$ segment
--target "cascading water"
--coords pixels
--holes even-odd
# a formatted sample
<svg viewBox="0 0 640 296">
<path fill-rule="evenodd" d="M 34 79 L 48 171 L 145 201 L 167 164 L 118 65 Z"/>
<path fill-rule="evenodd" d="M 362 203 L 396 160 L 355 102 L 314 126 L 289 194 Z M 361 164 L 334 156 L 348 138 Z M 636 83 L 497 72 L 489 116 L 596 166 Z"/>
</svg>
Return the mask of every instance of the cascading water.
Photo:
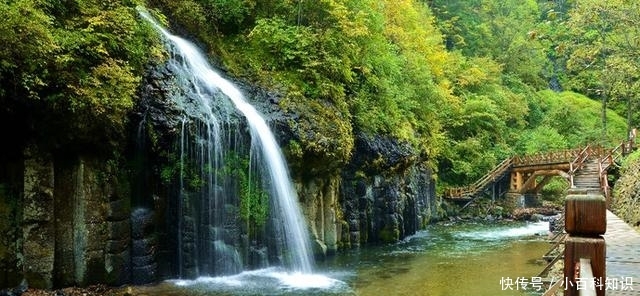
<svg viewBox="0 0 640 296">
<path fill-rule="evenodd" d="M 209 274 L 226 274 L 240 272 L 246 264 L 242 262 L 241 255 L 235 245 L 242 244 L 242 239 L 231 238 L 234 227 L 229 227 L 239 210 L 233 211 L 228 205 L 235 202 L 228 200 L 240 190 L 256 190 L 249 185 L 239 185 L 219 176 L 229 170 L 229 165 L 224 162 L 240 152 L 248 152 L 249 165 L 245 183 L 258 182 L 267 187 L 273 208 L 271 212 L 272 228 L 284 237 L 285 260 L 295 272 L 311 274 L 312 268 L 309 239 L 305 221 L 297 203 L 297 197 L 292 185 L 283 155 L 270 129 L 258 111 L 246 101 L 241 91 L 233 84 L 214 71 L 202 53 L 191 43 L 170 33 L 162 27 L 146 12 L 139 10 L 141 15 L 155 26 L 166 39 L 168 48 L 173 52 L 172 67 L 184 87 L 189 87 L 198 102 L 192 102 L 196 110 L 185 110 L 187 114 L 181 122 L 178 159 L 180 183 L 179 198 L 174 205 L 178 212 L 177 223 L 177 266 L 179 277 Z M 249 151 L 243 151 L 236 133 L 224 129 L 224 121 L 219 120 L 211 110 L 224 103 L 228 99 L 246 120 L 251 138 Z M 199 185 L 205 189 L 200 190 L 199 202 L 194 205 L 192 193 L 187 190 L 187 175 L 196 175 Z M 199 118 L 192 132 L 198 136 L 192 141 L 188 140 L 190 116 Z M 190 161 L 200 169 L 194 173 Z M 236 146 L 234 151 L 228 151 L 226 146 Z M 256 179 L 255 173 L 263 174 Z"/>
</svg>

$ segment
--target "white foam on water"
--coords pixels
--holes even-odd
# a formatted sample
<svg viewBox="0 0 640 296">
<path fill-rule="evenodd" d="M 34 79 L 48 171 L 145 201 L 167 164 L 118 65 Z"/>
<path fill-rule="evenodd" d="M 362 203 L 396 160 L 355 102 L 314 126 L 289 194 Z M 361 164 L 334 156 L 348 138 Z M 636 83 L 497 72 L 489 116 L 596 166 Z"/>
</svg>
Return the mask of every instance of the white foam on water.
<svg viewBox="0 0 640 296">
<path fill-rule="evenodd" d="M 549 222 L 542 221 L 538 222 L 528 223 L 524 226 L 508 228 L 500 227 L 496 227 L 496 229 L 459 233 L 457 236 L 463 238 L 475 239 L 490 240 L 496 240 L 532 236 L 548 234 L 549 228 Z"/>
<path fill-rule="evenodd" d="M 237 287 L 242 286 L 242 279 L 238 278 L 241 274 L 232 276 L 208 277 L 206 276 L 199 277 L 193 280 L 168 280 L 168 282 L 172 283 L 177 286 L 186 287 L 203 284 L 206 285 L 214 284 L 232 287 Z"/>
<path fill-rule="evenodd" d="M 235 275 L 214 277 L 203 276 L 192 280 L 168 280 L 167 282 L 179 287 L 208 287 L 214 290 L 218 290 L 235 289 L 239 288 L 249 290 L 261 289 L 264 293 L 272 293 L 285 290 L 294 291 L 313 289 L 328 290 L 344 290 L 349 289 L 348 285 L 344 282 L 322 274 L 309 274 L 298 272 L 289 272 L 279 268 L 266 268 L 257 270 L 247 271 Z"/>
<path fill-rule="evenodd" d="M 299 273 L 275 272 L 269 275 L 277 279 L 285 286 L 295 289 L 329 289 L 344 283 L 341 281 L 333 279 L 321 274 L 309 274 Z"/>
</svg>

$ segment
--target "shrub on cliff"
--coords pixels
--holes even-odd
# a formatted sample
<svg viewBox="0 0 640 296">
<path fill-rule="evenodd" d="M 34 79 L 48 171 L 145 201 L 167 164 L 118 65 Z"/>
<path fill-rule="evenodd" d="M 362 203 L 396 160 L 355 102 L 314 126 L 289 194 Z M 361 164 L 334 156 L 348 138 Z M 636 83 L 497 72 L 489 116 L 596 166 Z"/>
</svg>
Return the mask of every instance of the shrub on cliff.
<svg viewBox="0 0 640 296">
<path fill-rule="evenodd" d="M 9 128 L 25 134 L 35 134 L 40 144 L 51 147 L 74 146 L 90 146 L 94 149 L 103 148 L 109 149 L 122 139 L 128 113 L 133 107 L 137 89 L 147 62 L 157 51 L 158 40 L 147 25 L 139 21 L 134 3 L 117 1 L 29 1 L 20 0 L 0 3 L 0 15 L 4 16 L 0 27 L 0 41 L 3 45 L 0 51 L 0 102 L 5 108 L 0 111 L 1 117 L 18 119 Z"/>
<path fill-rule="evenodd" d="M 295 133 L 298 162 L 308 163 L 318 160 L 334 166 L 348 161 L 353 150 L 354 134 L 358 132 L 387 135 L 412 145 L 417 153 L 434 157 L 444 148 L 442 118 L 452 113 L 447 111 L 456 99 L 451 94 L 446 70 L 451 61 L 429 11 L 424 4 L 414 1 L 333 0 L 311 1 L 283 1 L 257 2 L 240 0 L 230 1 L 189 0 L 178 3 L 166 0 L 157 0 L 152 3 L 160 7 L 178 23 L 205 43 L 211 55 L 237 77 L 245 77 L 253 82 L 284 94 L 279 106 L 296 117 L 288 124 Z M 223 15 L 215 16 L 211 12 L 227 6 L 234 9 L 226 10 L 236 15 L 234 29 L 229 28 L 230 19 Z"/>
<path fill-rule="evenodd" d="M 611 206 L 612 211 L 626 222 L 636 227 L 640 227 L 640 182 L 637 180 L 640 180 L 640 149 L 626 157 L 620 172 L 621 175 L 615 184 Z"/>
</svg>

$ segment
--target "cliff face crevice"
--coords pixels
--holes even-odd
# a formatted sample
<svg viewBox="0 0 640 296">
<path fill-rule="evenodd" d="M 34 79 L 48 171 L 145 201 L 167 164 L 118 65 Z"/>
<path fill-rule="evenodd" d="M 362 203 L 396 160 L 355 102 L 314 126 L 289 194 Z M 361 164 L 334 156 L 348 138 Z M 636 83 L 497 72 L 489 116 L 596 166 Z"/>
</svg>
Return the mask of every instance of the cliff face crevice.
<svg viewBox="0 0 640 296">
<path fill-rule="evenodd" d="M 435 185 L 431 171 L 428 167 L 425 160 L 414 154 L 408 145 L 380 136 L 373 136 L 357 135 L 356 140 L 355 150 L 351 161 L 342 173 L 343 183 L 341 197 L 341 206 L 344 213 L 344 220 L 349 229 L 349 236 L 344 241 L 344 245 L 356 246 L 368 243 L 394 242 L 413 234 L 419 229 L 423 228 L 430 220 L 436 218 L 438 203 L 435 194 Z"/>
</svg>

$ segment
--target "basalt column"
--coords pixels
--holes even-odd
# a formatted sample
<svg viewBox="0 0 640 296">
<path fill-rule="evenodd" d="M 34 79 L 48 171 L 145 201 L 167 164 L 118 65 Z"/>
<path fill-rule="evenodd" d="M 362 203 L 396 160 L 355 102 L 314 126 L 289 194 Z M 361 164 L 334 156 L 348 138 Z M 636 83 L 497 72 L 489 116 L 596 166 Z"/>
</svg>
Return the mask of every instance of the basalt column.
<svg viewBox="0 0 640 296">
<path fill-rule="evenodd" d="M 49 154 L 39 152 L 34 148 L 25 150 L 24 171 L 24 201 L 23 224 L 22 230 L 24 243 L 22 252 L 24 257 L 23 268 L 24 275 L 30 286 L 36 288 L 53 288 L 53 275 L 55 247 L 54 209 L 53 197 L 54 181 L 54 171 L 53 160 Z"/>
</svg>

